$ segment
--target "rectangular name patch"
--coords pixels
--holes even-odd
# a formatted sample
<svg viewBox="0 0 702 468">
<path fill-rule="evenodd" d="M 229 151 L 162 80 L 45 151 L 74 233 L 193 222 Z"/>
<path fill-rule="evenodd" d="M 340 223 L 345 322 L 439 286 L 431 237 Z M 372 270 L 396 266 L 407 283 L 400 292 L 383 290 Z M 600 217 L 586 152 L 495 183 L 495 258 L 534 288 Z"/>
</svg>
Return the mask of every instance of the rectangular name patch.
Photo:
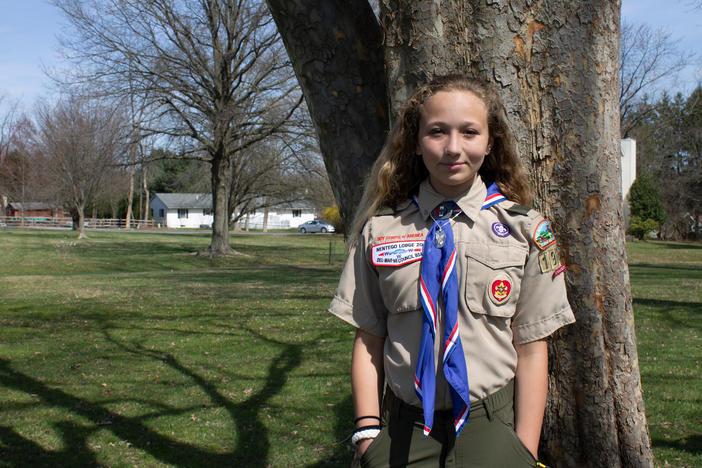
<svg viewBox="0 0 702 468">
<path fill-rule="evenodd" d="M 372 247 L 372 264 L 376 266 L 400 266 L 420 260 L 422 256 L 424 240 L 417 240 L 415 241 L 404 241 L 388 242 L 377 244 Z"/>
</svg>

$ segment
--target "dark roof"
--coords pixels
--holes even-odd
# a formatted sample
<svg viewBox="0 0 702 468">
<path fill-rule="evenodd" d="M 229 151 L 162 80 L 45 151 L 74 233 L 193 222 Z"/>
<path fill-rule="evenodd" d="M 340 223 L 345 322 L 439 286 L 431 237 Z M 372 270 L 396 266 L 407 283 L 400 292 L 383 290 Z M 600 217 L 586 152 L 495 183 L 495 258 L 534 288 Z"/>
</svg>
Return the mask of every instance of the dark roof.
<svg viewBox="0 0 702 468">
<path fill-rule="evenodd" d="M 212 209 L 212 194 L 198 193 L 157 193 L 154 198 L 159 198 L 168 209 L 191 208 L 198 209 Z"/>
<path fill-rule="evenodd" d="M 43 202 L 27 202 L 23 203 L 19 202 L 9 202 L 7 206 L 17 210 L 35 210 L 52 209 L 56 209 L 60 206 L 52 204 Z"/>
</svg>

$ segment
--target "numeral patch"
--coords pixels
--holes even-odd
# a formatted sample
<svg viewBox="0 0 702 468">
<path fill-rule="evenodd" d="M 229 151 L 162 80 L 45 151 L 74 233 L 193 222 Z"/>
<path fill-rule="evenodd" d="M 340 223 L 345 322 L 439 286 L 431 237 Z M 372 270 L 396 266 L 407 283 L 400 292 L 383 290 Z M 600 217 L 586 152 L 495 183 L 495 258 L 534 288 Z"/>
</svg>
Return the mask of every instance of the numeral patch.
<svg viewBox="0 0 702 468">
<path fill-rule="evenodd" d="M 557 251 L 555 247 L 552 247 L 539 254 L 539 258 L 538 259 L 540 268 L 542 273 L 547 273 L 552 271 L 561 266 L 561 262 Z"/>
</svg>

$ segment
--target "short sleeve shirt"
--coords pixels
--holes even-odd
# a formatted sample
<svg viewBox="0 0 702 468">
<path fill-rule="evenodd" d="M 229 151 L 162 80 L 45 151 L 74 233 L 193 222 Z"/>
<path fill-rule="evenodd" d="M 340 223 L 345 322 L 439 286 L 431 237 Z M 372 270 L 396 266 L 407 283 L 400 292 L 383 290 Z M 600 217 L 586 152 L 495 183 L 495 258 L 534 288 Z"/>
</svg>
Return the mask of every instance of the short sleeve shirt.
<svg viewBox="0 0 702 468">
<path fill-rule="evenodd" d="M 514 344 L 526 343 L 547 337 L 559 328 L 575 321 L 567 299 L 562 265 L 548 221 L 535 211 L 524 209 L 507 200 L 482 210 L 488 191 L 479 176 L 468 192 L 454 200 L 463 212 L 451 221 L 457 253 L 456 269 L 458 278 L 458 319 L 467 368 L 471 399 L 478 400 L 500 389 L 515 376 L 517 358 Z M 409 200 L 390 214 L 374 216 L 366 224 L 344 267 L 337 292 L 330 306 L 330 312 L 358 328 L 385 339 L 384 366 L 387 383 L 393 392 L 404 401 L 415 406 L 421 405 L 414 391 L 414 378 L 421 339 L 423 312 L 419 294 L 420 266 L 424 241 L 433 222 L 430 212 L 445 199 L 426 180 L 421 184 L 415 201 Z M 441 340 L 435 340 L 435 355 L 437 374 L 436 409 L 451 408 L 450 394 L 438 360 Z M 443 310 L 440 304 L 438 334 L 443 334 Z"/>
</svg>

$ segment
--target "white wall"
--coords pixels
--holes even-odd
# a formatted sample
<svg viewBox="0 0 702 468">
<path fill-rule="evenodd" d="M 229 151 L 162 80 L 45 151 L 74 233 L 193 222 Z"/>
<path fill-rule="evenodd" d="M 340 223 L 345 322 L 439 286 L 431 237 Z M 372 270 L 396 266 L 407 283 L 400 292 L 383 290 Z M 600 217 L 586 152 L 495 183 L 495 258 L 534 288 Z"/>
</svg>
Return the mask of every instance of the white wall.
<svg viewBox="0 0 702 468">
<path fill-rule="evenodd" d="M 621 162 L 622 184 L 622 199 L 625 199 L 629 192 L 631 186 L 636 178 L 636 141 L 632 139 L 629 138 L 621 140 Z"/>
<path fill-rule="evenodd" d="M 173 228 L 198 228 L 202 225 L 206 225 L 211 227 L 213 220 L 213 215 L 204 215 L 202 209 L 196 209 L 190 208 L 188 211 L 188 218 L 178 218 L 178 210 L 169 210 L 166 214 L 166 227 Z"/>
<path fill-rule="evenodd" d="M 303 223 L 315 219 L 314 213 L 310 212 L 302 212 L 300 217 L 293 217 L 291 210 L 286 210 L 286 211 L 279 213 L 275 211 L 269 211 L 267 229 L 277 229 L 296 228 Z M 263 229 L 264 213 L 261 211 L 254 214 L 248 215 L 248 225 L 249 229 Z M 242 229 L 246 229 L 246 216 L 241 222 Z"/>
</svg>

